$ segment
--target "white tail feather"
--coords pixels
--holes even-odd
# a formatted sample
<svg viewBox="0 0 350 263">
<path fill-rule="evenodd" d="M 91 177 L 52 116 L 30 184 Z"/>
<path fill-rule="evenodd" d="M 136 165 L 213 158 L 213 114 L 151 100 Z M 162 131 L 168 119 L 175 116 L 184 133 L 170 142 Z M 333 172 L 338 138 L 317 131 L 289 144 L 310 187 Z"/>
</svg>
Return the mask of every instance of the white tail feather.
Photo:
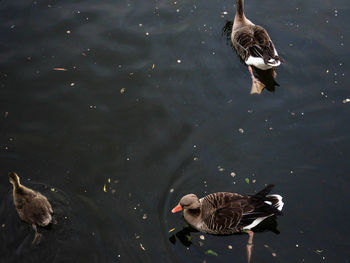
<svg viewBox="0 0 350 263">
<path fill-rule="evenodd" d="M 282 211 L 283 205 L 284 207 L 284 202 L 282 200 L 282 196 L 281 196 L 277 194 L 272 194 L 274 195 L 269 195 L 266 197 L 276 197 L 274 198 L 278 199 L 278 201 L 274 206 L 280 211 Z"/>
</svg>

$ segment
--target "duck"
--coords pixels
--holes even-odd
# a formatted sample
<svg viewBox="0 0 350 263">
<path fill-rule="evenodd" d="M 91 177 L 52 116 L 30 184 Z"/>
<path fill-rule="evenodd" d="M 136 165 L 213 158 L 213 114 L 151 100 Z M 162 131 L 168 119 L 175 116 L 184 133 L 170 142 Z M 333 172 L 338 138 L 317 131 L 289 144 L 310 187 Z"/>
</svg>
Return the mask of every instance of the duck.
<svg viewBox="0 0 350 263">
<path fill-rule="evenodd" d="M 38 226 L 45 227 L 52 223 L 57 223 L 53 216 L 53 211 L 52 207 L 50 203 L 46 197 L 40 193 L 22 185 L 19 178 L 18 174 L 14 172 L 11 172 L 8 174 L 10 183 L 13 185 L 13 198 L 14 204 L 20 219 L 30 224 L 35 232 L 35 236 L 31 244 L 38 245 L 42 237 L 42 234 L 38 233 L 37 228 Z"/>
<path fill-rule="evenodd" d="M 232 28 L 231 39 L 233 47 L 243 63 L 247 65 L 252 79 L 252 83 L 251 94 L 260 94 L 265 86 L 259 79 L 254 76 L 253 68 L 270 72 L 273 78 L 276 78 L 276 73 L 274 69 L 280 65 L 284 60 L 279 55 L 267 31 L 263 27 L 256 25 L 248 19 L 246 17 L 244 13 L 244 0 L 236 0 L 236 12 Z"/>
<path fill-rule="evenodd" d="M 249 240 L 248 244 L 252 244 L 253 237 L 253 233 L 252 229 L 269 217 L 276 215 L 281 215 L 284 204 L 282 200 L 282 196 L 277 194 L 269 194 L 275 185 L 270 184 L 256 194 L 250 195 L 227 192 L 219 192 L 213 193 L 201 198 L 194 194 L 188 194 L 182 197 L 177 205 L 172 209 L 172 213 L 183 211 L 183 215 L 186 222 L 192 227 L 199 231 L 210 234 L 219 235 L 227 235 L 237 233 L 249 233 Z"/>
</svg>

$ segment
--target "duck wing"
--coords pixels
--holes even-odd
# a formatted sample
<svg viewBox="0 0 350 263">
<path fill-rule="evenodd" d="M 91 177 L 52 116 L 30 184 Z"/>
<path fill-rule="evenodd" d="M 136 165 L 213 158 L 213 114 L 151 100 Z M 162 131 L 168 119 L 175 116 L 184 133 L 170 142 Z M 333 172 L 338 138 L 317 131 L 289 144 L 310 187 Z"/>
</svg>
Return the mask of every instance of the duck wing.
<svg viewBox="0 0 350 263">
<path fill-rule="evenodd" d="M 27 202 L 24 202 L 22 215 L 25 218 L 22 218 L 23 220 L 33 224 L 33 223 L 40 226 L 46 226 L 50 223 L 52 219 L 52 215 L 53 211 L 51 206 L 47 198 L 39 193 L 37 193 L 37 195 L 32 198 L 27 200 Z"/>
<path fill-rule="evenodd" d="M 202 205 L 203 222 L 206 226 L 210 233 L 217 234 L 230 234 L 240 231 L 236 228 L 241 219 L 244 212 L 247 210 L 246 207 L 248 204 L 247 200 L 247 196 L 245 196 L 233 193 L 223 192 L 211 194 L 203 198 Z"/>
<path fill-rule="evenodd" d="M 275 185 L 269 185 L 256 194 L 248 197 L 248 205 L 246 211 L 243 212 L 240 222 L 237 224 L 237 228 L 241 230 L 247 230 L 251 229 L 268 217 L 275 215 L 281 215 L 282 213 L 281 211 L 283 206 L 282 197 L 279 195 L 267 195 L 272 189 Z"/>
<path fill-rule="evenodd" d="M 264 64 L 272 66 L 278 66 L 284 60 L 279 57 L 272 41 L 266 30 L 262 27 L 257 25 L 249 25 L 240 28 L 232 33 L 232 42 L 235 49 L 240 58 L 245 62 L 249 59 L 255 62 L 258 57 L 262 59 Z"/>
<path fill-rule="evenodd" d="M 254 227 L 266 218 L 273 215 L 280 215 L 283 206 L 282 197 L 278 195 L 268 195 L 274 186 L 273 185 L 269 185 L 255 195 L 243 195 L 232 193 L 222 192 L 211 194 L 203 198 L 202 205 L 202 214 L 203 222 L 210 233 L 217 234 L 230 234 L 243 231 Z"/>
</svg>

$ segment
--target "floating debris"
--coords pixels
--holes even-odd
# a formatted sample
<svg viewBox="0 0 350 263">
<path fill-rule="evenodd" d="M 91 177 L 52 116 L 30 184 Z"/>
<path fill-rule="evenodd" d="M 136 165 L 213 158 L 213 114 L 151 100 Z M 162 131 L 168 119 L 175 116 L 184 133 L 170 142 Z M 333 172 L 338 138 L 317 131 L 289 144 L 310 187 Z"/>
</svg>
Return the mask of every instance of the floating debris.
<svg viewBox="0 0 350 263">
<path fill-rule="evenodd" d="M 228 245 L 228 249 L 232 249 L 233 248 L 232 245 Z"/>
<path fill-rule="evenodd" d="M 250 179 L 249 178 L 245 178 L 245 181 L 248 185 L 250 183 Z"/>
<path fill-rule="evenodd" d="M 236 175 L 236 173 L 232 172 L 229 174 L 233 177 L 237 176 Z"/>
<path fill-rule="evenodd" d="M 176 229 L 174 228 L 170 229 L 168 232 L 170 233 L 174 231 Z"/>
<path fill-rule="evenodd" d="M 156 68 L 155 67 L 155 64 L 152 64 L 152 69 Z"/>
<path fill-rule="evenodd" d="M 104 192 L 107 192 L 106 185 L 107 184 L 104 184 L 103 189 Z"/>
<path fill-rule="evenodd" d="M 143 220 L 147 219 L 147 214 L 144 214 L 142 218 Z"/>
<path fill-rule="evenodd" d="M 256 183 L 256 179 L 254 179 L 253 178 L 252 183 Z"/>
<path fill-rule="evenodd" d="M 348 98 L 342 101 L 345 105 L 345 103 L 349 103 L 350 101 L 350 99 Z"/>
<path fill-rule="evenodd" d="M 198 161 L 198 157 L 194 157 L 193 159 L 194 161 Z"/>
<path fill-rule="evenodd" d="M 54 188 L 50 188 L 51 192 L 55 192 L 57 190 Z"/>
<path fill-rule="evenodd" d="M 273 257 L 276 257 L 278 255 L 274 252 L 271 253 Z"/>
<path fill-rule="evenodd" d="M 107 179 L 108 183 L 111 183 L 111 179 L 109 178 Z"/>
<path fill-rule="evenodd" d="M 120 93 L 123 94 L 125 93 L 125 88 L 121 88 Z"/>
<path fill-rule="evenodd" d="M 67 30 L 66 33 L 69 34 L 72 32 L 69 30 Z"/>
<path fill-rule="evenodd" d="M 206 240 L 205 239 L 204 235 L 200 235 L 200 239 L 202 240 Z"/>
<path fill-rule="evenodd" d="M 178 58 L 177 63 L 180 64 L 181 62 L 180 58 L 179 60 Z"/>
<path fill-rule="evenodd" d="M 217 168 L 218 168 L 218 171 L 223 172 L 225 169 L 219 165 Z"/>
<path fill-rule="evenodd" d="M 206 253 L 204 254 L 209 255 L 218 256 L 218 254 L 214 251 L 210 249 L 204 252 Z"/>
<path fill-rule="evenodd" d="M 67 71 L 67 69 L 63 68 L 53 68 L 53 70 L 58 71 Z"/>
<path fill-rule="evenodd" d="M 172 188 L 168 191 L 171 193 L 175 192 L 174 191 L 174 189 Z"/>
<path fill-rule="evenodd" d="M 239 128 L 238 130 L 242 135 L 244 132 L 245 131 L 241 128 Z"/>
<path fill-rule="evenodd" d="M 146 249 L 142 244 L 141 242 L 140 245 L 141 249 L 145 251 Z"/>
<path fill-rule="evenodd" d="M 75 84 L 74 82 L 73 82 L 69 85 L 73 87 Z"/>
</svg>

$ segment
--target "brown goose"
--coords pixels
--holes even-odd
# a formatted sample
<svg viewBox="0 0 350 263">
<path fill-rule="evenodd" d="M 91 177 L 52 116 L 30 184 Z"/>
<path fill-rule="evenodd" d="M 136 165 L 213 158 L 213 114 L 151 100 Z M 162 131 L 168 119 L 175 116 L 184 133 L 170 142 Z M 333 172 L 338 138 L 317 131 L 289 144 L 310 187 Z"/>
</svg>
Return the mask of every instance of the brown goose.
<svg viewBox="0 0 350 263">
<path fill-rule="evenodd" d="M 37 232 L 37 226 L 43 227 L 47 226 L 51 223 L 57 223 L 53 217 L 53 211 L 51 206 L 47 198 L 41 194 L 22 185 L 21 185 L 19 177 L 16 173 L 10 171 L 9 176 L 9 180 L 13 187 L 13 197 L 14 203 L 20 219 L 32 225 L 35 232 L 35 236 L 32 243 L 37 244 L 39 243 L 42 235 Z"/>
<path fill-rule="evenodd" d="M 200 231 L 212 234 L 222 235 L 231 234 L 239 232 L 247 232 L 256 226 L 266 218 L 275 215 L 280 215 L 284 204 L 281 196 L 276 194 L 267 195 L 275 185 L 269 185 L 255 195 L 243 195 L 235 193 L 221 192 L 210 194 L 200 199 L 194 194 L 189 194 L 182 197 L 178 205 L 172 209 L 172 214 L 183 210 L 184 217 L 188 224 Z"/>
<path fill-rule="evenodd" d="M 262 83 L 254 76 L 252 66 L 261 70 L 270 70 L 274 78 L 276 75 L 274 68 L 280 65 L 283 60 L 278 54 L 270 37 L 267 32 L 263 27 L 256 25 L 246 18 L 244 11 L 244 0 L 236 0 L 236 12 L 232 29 L 231 40 L 234 48 L 241 59 L 248 67 L 252 80 L 252 85 L 251 94 L 255 93 L 260 94 L 263 89 L 266 86 Z"/>
</svg>

